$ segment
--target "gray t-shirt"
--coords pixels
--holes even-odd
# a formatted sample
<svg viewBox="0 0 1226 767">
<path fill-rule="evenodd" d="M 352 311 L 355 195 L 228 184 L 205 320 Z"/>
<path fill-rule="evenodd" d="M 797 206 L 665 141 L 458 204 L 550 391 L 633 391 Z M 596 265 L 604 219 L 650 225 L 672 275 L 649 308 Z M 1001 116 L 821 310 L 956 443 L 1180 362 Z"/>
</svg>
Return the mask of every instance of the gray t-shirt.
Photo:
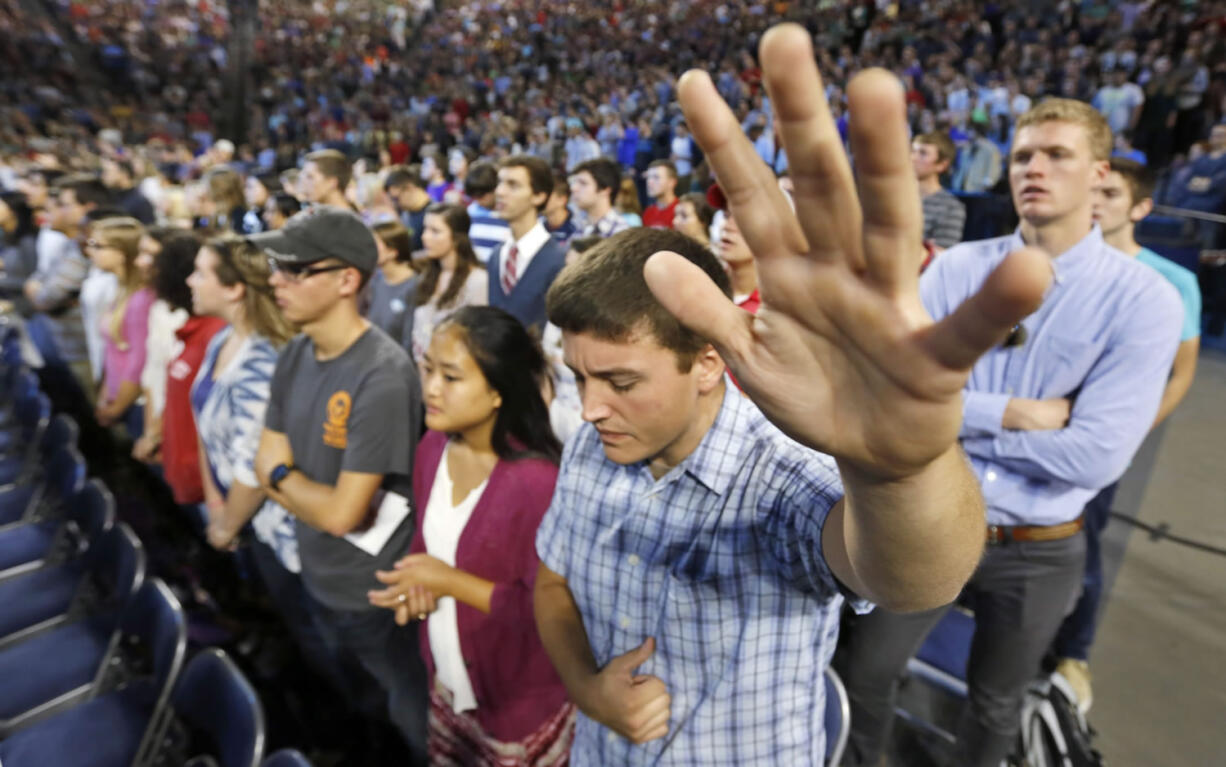
<svg viewBox="0 0 1226 767">
<path fill-rule="evenodd" d="M 314 343 L 302 334 L 291 340 L 281 352 L 272 378 L 271 393 L 265 421 L 266 428 L 287 434 L 296 465 L 310 480 L 334 486 L 341 470 L 384 475 L 382 490 L 396 492 L 411 500 L 412 457 L 421 432 L 422 416 L 421 388 L 417 370 L 408 354 L 380 329 L 372 326 L 338 357 L 321 363 L 315 357 Z M 332 609 L 353 611 L 371 609 L 366 595 L 370 589 L 381 587 L 373 574 L 379 569 L 387 570 L 407 551 L 415 525 L 415 514 L 410 514 L 391 536 L 376 557 L 343 538 L 332 536 L 297 520 L 296 525 L 304 584 L 315 598 Z"/>
<path fill-rule="evenodd" d="M 410 349 L 414 309 L 414 299 L 420 277 L 415 276 L 394 285 L 387 283 L 381 272 L 375 271 L 370 282 L 370 293 L 371 303 L 367 313 L 367 320 L 385 331 L 389 336 L 406 350 Z"/>
</svg>

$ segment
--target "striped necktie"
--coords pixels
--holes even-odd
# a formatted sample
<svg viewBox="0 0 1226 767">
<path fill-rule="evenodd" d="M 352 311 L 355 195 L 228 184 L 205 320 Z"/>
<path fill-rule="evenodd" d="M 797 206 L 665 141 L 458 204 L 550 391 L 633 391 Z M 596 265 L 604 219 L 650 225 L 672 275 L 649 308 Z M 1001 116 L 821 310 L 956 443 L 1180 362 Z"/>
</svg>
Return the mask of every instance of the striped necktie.
<svg viewBox="0 0 1226 767">
<path fill-rule="evenodd" d="M 504 265 L 501 278 L 501 286 L 504 294 L 509 295 L 517 283 L 518 279 L 517 266 L 518 249 L 516 244 L 511 243 Z"/>
</svg>

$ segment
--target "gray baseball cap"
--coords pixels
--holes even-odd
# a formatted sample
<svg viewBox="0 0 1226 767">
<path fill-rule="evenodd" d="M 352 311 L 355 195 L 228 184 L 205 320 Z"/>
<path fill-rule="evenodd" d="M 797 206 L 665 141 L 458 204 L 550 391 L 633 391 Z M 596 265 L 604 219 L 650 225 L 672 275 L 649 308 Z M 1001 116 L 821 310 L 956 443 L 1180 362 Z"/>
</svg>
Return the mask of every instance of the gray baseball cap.
<svg viewBox="0 0 1226 767">
<path fill-rule="evenodd" d="M 377 265 L 378 253 L 373 234 L 359 216 L 351 210 L 334 206 L 317 205 L 301 211 L 288 219 L 282 229 L 247 236 L 247 240 L 279 261 L 290 263 L 312 263 L 331 257 L 355 267 L 366 274 L 371 274 Z"/>
</svg>

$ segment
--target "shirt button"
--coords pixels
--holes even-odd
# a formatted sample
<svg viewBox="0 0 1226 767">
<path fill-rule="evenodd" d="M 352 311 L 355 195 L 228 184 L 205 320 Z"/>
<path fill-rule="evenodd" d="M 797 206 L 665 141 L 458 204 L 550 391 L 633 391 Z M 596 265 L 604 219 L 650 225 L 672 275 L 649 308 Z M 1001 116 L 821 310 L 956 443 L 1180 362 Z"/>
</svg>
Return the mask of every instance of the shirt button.
<svg viewBox="0 0 1226 767">
<path fill-rule="evenodd" d="M 640 562 L 640 557 L 636 554 L 630 554 L 627 559 L 628 564 L 632 567 L 637 567 Z"/>
<path fill-rule="evenodd" d="M 990 482 L 994 482 L 997 478 L 997 474 L 995 471 L 989 470 L 985 476 L 986 481 Z"/>
<path fill-rule="evenodd" d="M 628 616 L 623 616 L 620 620 L 620 624 L 621 628 L 626 629 L 630 627 L 631 622 Z"/>
</svg>

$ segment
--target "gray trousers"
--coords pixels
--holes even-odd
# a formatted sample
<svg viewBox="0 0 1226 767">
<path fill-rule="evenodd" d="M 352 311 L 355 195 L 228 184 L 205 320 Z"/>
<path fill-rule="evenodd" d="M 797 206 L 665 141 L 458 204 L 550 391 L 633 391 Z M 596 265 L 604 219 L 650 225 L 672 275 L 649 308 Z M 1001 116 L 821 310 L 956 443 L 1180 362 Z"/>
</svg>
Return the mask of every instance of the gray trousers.
<svg viewBox="0 0 1226 767">
<path fill-rule="evenodd" d="M 959 726 L 956 764 L 967 767 L 997 767 L 1013 748 L 1019 730 L 1021 706 L 1027 684 L 1034 679 L 1060 625 L 1078 595 L 1084 568 L 1085 538 L 1081 533 L 1063 540 L 990 545 L 966 589 L 977 620 L 968 667 L 969 702 Z M 852 731 L 844 765 L 878 765 L 889 738 L 899 678 L 907 662 L 950 606 L 918 613 L 896 614 L 879 609 L 858 618 L 848 627 L 838 669 L 849 691 Z"/>
</svg>

